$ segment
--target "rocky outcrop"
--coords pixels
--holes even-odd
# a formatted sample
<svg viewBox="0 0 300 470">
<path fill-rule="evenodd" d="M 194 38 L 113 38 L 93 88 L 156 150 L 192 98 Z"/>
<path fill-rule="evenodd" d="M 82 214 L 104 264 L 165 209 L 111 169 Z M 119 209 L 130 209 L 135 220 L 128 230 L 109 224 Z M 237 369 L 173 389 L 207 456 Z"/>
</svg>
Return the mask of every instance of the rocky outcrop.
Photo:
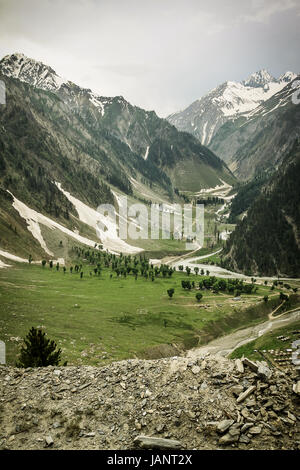
<svg viewBox="0 0 300 470">
<path fill-rule="evenodd" d="M 232 361 L 216 356 L 207 355 L 192 361 L 186 357 L 178 357 L 149 361 L 136 359 L 119 362 L 103 367 L 52 367 L 32 369 L 21 369 L 0 366 L 0 444 L 2 449 L 130 449 L 150 446 L 167 448 L 204 449 L 236 448 L 241 449 L 299 449 L 299 398 L 296 371 L 287 373 L 272 368 L 271 374 L 259 375 L 243 363 L 244 371 Z"/>
</svg>

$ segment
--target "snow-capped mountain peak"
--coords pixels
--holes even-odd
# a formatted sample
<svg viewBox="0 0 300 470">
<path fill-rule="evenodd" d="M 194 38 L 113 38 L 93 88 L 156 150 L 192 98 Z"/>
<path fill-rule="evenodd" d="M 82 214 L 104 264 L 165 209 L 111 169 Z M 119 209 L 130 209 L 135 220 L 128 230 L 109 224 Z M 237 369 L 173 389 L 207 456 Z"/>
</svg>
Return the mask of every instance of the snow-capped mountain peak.
<svg viewBox="0 0 300 470">
<path fill-rule="evenodd" d="M 28 57 L 20 52 L 5 56 L 0 62 L 0 70 L 5 76 L 16 78 L 33 86 L 47 91 L 56 92 L 61 95 L 66 99 L 75 103 L 80 104 L 83 96 L 87 98 L 98 110 L 103 117 L 105 110 L 105 106 L 111 102 L 112 98 L 103 97 L 92 92 L 92 90 L 80 87 L 72 82 L 61 77 L 49 66 L 39 61 Z"/>
<path fill-rule="evenodd" d="M 246 80 L 239 82 L 231 81 L 227 81 L 212 90 L 206 95 L 196 101 L 182 111 L 169 116 L 168 120 L 180 130 L 192 133 L 200 140 L 203 145 L 209 146 L 214 136 L 220 127 L 228 121 L 233 120 L 242 115 L 246 116 L 268 99 L 280 91 L 297 76 L 292 72 L 287 72 L 283 74 L 277 79 L 272 76 L 267 70 L 263 69 L 259 71 L 251 74 Z"/>
<path fill-rule="evenodd" d="M 276 80 L 267 70 L 263 69 L 250 75 L 250 77 L 242 82 L 242 85 L 256 88 L 257 87 L 263 87 L 271 82 L 275 82 Z"/>
<path fill-rule="evenodd" d="M 37 87 L 51 91 L 57 91 L 64 83 L 68 83 L 62 77 L 58 76 L 54 70 L 49 66 L 28 57 L 21 53 L 15 53 L 4 57 L 0 62 L 1 70 L 5 75 L 13 77 Z"/>
<path fill-rule="evenodd" d="M 297 76 L 297 74 L 293 72 L 289 71 L 287 71 L 287 72 L 281 75 L 278 80 L 279 82 L 283 82 L 288 83 L 295 79 Z"/>
</svg>

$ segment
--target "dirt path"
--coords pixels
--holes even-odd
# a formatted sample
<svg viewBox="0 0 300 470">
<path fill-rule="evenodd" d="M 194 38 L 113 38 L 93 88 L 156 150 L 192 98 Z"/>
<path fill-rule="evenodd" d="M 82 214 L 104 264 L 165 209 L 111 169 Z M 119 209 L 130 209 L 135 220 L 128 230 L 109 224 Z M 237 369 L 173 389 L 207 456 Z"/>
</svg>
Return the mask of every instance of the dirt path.
<svg viewBox="0 0 300 470">
<path fill-rule="evenodd" d="M 194 262 L 199 260 L 208 258 L 222 251 L 222 249 L 216 250 L 216 252 L 201 256 L 190 257 L 194 252 L 190 252 L 185 255 L 179 257 L 167 258 L 163 259 L 162 262 L 178 269 L 181 264 L 185 270 L 187 266 L 191 268 L 192 272 L 194 272 L 194 268 L 198 266 L 199 270 L 203 269 L 205 272 L 208 270 L 211 276 L 216 276 L 220 278 L 235 278 L 242 279 L 246 281 L 250 281 L 254 277 L 258 281 L 257 284 L 265 281 L 278 281 L 278 277 L 270 277 L 248 276 L 243 274 L 227 270 L 216 265 L 212 265 L 196 263 Z M 282 278 L 281 276 L 280 280 L 285 281 L 300 281 L 300 278 Z"/>
<path fill-rule="evenodd" d="M 171 264 L 172 266 L 182 264 L 181 261 L 190 256 L 194 253 L 198 251 L 201 247 L 197 247 L 195 250 L 184 255 L 181 255 L 177 257 L 167 257 L 162 260 L 163 263 L 168 265 Z M 192 262 L 199 259 L 205 259 L 217 254 L 223 250 L 221 249 L 220 249 L 215 252 L 208 254 L 200 256 L 190 258 L 186 261 L 186 265 L 188 265 Z"/>
<path fill-rule="evenodd" d="M 187 352 L 187 357 L 195 359 L 208 353 L 219 355 L 226 357 L 235 349 L 249 342 L 254 340 L 269 331 L 277 329 L 283 326 L 288 325 L 300 319 L 300 310 L 299 308 L 293 311 L 287 312 L 273 319 L 257 325 L 236 331 L 230 334 L 214 340 L 202 347 L 191 350 Z"/>
<path fill-rule="evenodd" d="M 278 306 L 274 311 L 269 314 L 269 320 L 273 320 L 282 317 L 284 315 L 294 312 L 299 310 L 299 307 L 297 307 L 288 311 L 282 313 L 282 314 L 274 316 L 275 314 L 283 304 L 284 302 Z"/>
</svg>

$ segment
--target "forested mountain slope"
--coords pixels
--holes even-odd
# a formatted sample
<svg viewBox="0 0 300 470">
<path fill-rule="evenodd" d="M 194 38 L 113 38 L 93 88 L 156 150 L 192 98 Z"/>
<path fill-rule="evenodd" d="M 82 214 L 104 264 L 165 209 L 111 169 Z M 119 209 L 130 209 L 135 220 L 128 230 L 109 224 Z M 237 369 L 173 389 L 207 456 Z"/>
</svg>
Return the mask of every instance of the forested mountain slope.
<svg viewBox="0 0 300 470">
<path fill-rule="evenodd" d="M 246 274 L 276 275 L 296 277 L 300 277 L 300 194 L 299 190 L 300 184 L 300 144 L 298 140 L 279 168 L 272 176 L 262 189 L 260 194 L 254 201 L 250 207 L 245 218 L 239 222 L 226 244 L 225 251 L 225 266 Z"/>
</svg>

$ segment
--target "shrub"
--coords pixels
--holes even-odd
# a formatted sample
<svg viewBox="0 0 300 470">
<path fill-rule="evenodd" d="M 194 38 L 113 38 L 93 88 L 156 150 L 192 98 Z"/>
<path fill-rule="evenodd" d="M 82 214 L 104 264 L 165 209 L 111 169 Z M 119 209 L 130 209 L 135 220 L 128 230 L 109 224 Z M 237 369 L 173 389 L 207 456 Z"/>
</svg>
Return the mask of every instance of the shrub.
<svg viewBox="0 0 300 470">
<path fill-rule="evenodd" d="M 174 293 L 175 292 L 173 288 L 172 289 L 168 289 L 167 292 L 169 296 L 169 298 L 172 298 Z"/>
<path fill-rule="evenodd" d="M 287 301 L 289 298 L 290 297 L 282 292 L 280 292 L 280 298 L 279 296 L 280 300 L 285 301 Z"/>
</svg>

